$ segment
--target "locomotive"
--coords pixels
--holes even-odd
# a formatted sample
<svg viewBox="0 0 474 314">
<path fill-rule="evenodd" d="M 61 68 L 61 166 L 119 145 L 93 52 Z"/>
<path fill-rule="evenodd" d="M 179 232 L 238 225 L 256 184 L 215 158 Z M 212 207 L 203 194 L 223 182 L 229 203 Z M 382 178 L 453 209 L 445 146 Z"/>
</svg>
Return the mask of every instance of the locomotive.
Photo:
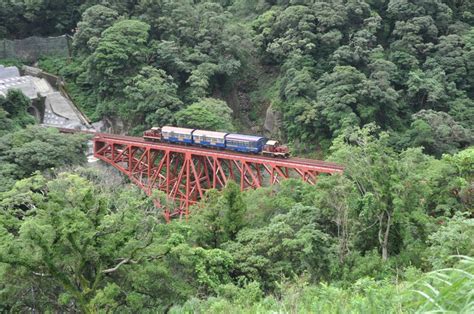
<svg viewBox="0 0 474 314">
<path fill-rule="evenodd" d="M 153 127 L 142 134 L 145 141 L 157 141 L 169 143 L 189 145 L 228 150 L 244 153 L 260 154 L 266 156 L 285 158 L 290 156 L 289 148 L 285 145 L 281 145 L 277 140 L 268 140 L 266 137 L 239 134 L 195 129 L 166 126 L 160 127 Z"/>
</svg>

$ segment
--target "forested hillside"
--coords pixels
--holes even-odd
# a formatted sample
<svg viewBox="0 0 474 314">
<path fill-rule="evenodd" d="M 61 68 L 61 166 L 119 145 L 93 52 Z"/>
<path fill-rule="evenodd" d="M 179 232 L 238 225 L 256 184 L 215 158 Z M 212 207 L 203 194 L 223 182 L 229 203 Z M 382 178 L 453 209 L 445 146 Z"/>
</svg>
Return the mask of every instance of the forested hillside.
<svg viewBox="0 0 474 314">
<path fill-rule="evenodd" d="M 288 143 L 294 155 L 323 158 L 345 165 L 342 175 L 320 176 L 315 187 L 292 179 L 272 187 L 243 192 L 231 181 L 223 191 L 210 191 L 193 210 L 189 220 L 166 224 L 151 199 L 111 169 L 85 166 L 85 136 L 66 135 L 34 125 L 34 120 L 27 113 L 28 99 L 16 90 L 0 97 L 0 312 L 57 312 L 286 313 L 371 313 L 444 311 L 474 313 L 474 159 L 473 136 L 474 114 L 474 1 L 462 0 L 83 0 L 48 1 L 5 0 L 0 2 L 0 38 L 17 39 L 33 36 L 71 35 L 71 57 L 66 59 L 46 55 L 36 62 L 43 70 L 62 76 L 75 103 L 94 121 L 104 120 L 112 125 L 112 131 L 136 135 L 153 126 L 170 125 L 267 135 Z M 0 60 L 0 64 L 23 64 L 26 60 Z M 161 193 L 152 196 L 168 202 Z"/>
<path fill-rule="evenodd" d="M 71 1 L 69 8 L 73 14 L 43 3 L 32 10 L 26 2 L 18 11 L 22 14 L 7 15 L 15 7 L 4 3 L 6 32 L 12 37 L 35 34 L 45 34 L 32 27 L 37 19 L 43 22 L 41 30 L 49 35 L 72 32 L 74 59 L 66 66 L 57 62 L 44 62 L 46 67 L 65 76 L 77 101 L 95 119 L 109 117 L 120 121 L 117 131 L 138 132 L 153 125 L 174 124 L 202 127 L 212 126 L 201 114 L 226 129 L 232 121 L 207 111 L 193 112 L 193 104 L 207 97 L 222 99 L 228 103 L 209 100 L 210 111 L 233 109 L 236 127 L 262 127 L 265 111 L 270 105 L 281 121 L 273 133 L 294 143 L 297 148 L 328 148 L 331 142 L 344 128 L 373 122 L 395 134 L 394 143 L 399 149 L 421 145 L 431 154 L 454 152 L 470 143 L 473 111 L 474 32 L 472 28 L 474 6 L 471 1 L 441 1 L 437 0 L 407 1 L 175 1 L 143 0 L 134 2 L 112 1 L 95 5 L 90 1 L 79 6 Z M 183 121 L 179 116 L 196 115 L 196 121 Z M 74 18 L 77 26 L 70 26 Z M 27 27 L 22 27 L 28 17 Z"/>
</svg>

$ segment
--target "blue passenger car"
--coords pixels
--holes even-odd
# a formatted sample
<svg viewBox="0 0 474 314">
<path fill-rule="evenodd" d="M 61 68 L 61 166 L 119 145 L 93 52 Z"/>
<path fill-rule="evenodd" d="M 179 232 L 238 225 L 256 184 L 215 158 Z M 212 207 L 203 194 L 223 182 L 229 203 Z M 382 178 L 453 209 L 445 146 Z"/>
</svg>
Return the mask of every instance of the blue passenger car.
<svg viewBox="0 0 474 314">
<path fill-rule="evenodd" d="M 193 132 L 196 130 L 192 129 L 175 127 L 168 126 L 164 126 L 161 130 L 162 138 L 163 141 L 172 143 L 193 144 Z"/>
<path fill-rule="evenodd" d="M 193 140 L 194 144 L 195 144 L 208 147 L 225 148 L 225 136 L 229 133 L 203 130 L 194 130 L 193 135 Z"/>
<path fill-rule="evenodd" d="M 247 135 L 237 134 L 227 134 L 225 138 L 226 138 L 226 149 L 232 150 L 240 152 L 244 152 L 259 153 L 261 152 L 267 140 L 265 137 Z"/>
</svg>

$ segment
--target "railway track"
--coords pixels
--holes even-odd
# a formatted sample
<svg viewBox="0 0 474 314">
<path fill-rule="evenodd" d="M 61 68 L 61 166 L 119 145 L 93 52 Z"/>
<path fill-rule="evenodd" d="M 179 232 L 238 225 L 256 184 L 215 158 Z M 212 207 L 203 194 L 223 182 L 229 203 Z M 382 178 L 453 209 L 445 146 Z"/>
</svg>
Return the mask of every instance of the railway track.
<svg viewBox="0 0 474 314">
<path fill-rule="evenodd" d="M 294 157 L 291 157 L 287 159 L 283 159 L 258 155 L 247 154 L 225 150 L 219 150 L 201 147 L 179 145 L 160 142 L 154 142 L 146 141 L 142 138 L 123 135 L 104 133 L 94 133 L 95 137 L 120 141 L 125 141 L 131 143 L 140 143 L 140 145 L 149 145 L 157 148 L 162 147 L 173 148 L 178 151 L 183 152 L 189 152 L 200 155 L 216 155 L 221 158 L 229 158 L 236 157 L 248 159 L 253 162 L 258 162 L 256 159 L 263 162 L 268 161 L 276 162 L 285 166 L 288 164 L 297 165 L 304 165 L 310 167 L 324 168 L 330 170 L 334 170 L 337 172 L 341 172 L 344 170 L 344 166 L 336 163 L 318 160 L 307 159 Z"/>
<path fill-rule="evenodd" d="M 81 133 L 94 135 L 94 138 L 101 139 L 99 138 L 116 140 L 121 142 L 125 141 L 129 143 L 137 143 L 157 148 L 172 148 L 180 152 L 189 152 L 200 155 L 215 155 L 220 158 L 233 158 L 237 157 L 247 159 L 252 162 L 261 162 L 270 161 L 275 162 L 283 166 L 292 165 L 301 165 L 316 169 L 317 170 L 331 170 L 331 172 L 343 172 L 344 166 L 340 164 L 332 162 L 294 157 L 283 159 L 259 155 L 255 155 L 236 152 L 225 150 L 219 150 L 201 147 L 192 146 L 188 146 L 158 142 L 145 141 L 143 138 L 124 135 L 105 133 L 101 133 L 90 131 L 76 130 L 61 128 L 57 128 L 64 133 Z"/>
</svg>

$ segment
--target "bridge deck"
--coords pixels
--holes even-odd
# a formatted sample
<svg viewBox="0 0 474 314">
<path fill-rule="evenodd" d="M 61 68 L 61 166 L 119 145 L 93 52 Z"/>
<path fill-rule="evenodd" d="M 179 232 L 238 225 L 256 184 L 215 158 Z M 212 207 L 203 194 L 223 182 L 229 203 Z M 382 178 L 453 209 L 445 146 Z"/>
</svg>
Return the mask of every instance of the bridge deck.
<svg viewBox="0 0 474 314">
<path fill-rule="evenodd" d="M 272 185 L 289 178 L 301 178 L 305 183 L 316 184 L 318 175 L 322 173 L 331 174 L 344 172 L 344 166 L 333 162 L 292 157 L 287 159 L 269 157 L 256 154 L 248 154 L 225 150 L 220 150 L 196 146 L 189 146 L 157 142 L 146 141 L 142 138 L 129 136 L 59 128 L 62 133 L 86 133 L 94 135 L 94 156 L 113 166 L 125 174 L 147 194 L 153 196 L 153 191 L 158 190 L 164 191 L 168 198 L 175 201 L 178 205 L 167 208 L 154 196 L 154 201 L 157 206 L 164 208 L 164 216 L 168 221 L 172 217 L 188 215 L 190 206 L 195 204 L 203 197 L 206 190 L 225 187 L 229 179 L 240 183 L 241 189 L 252 188 L 257 188 L 267 184 Z"/>
<path fill-rule="evenodd" d="M 189 153 L 193 155 L 205 156 L 209 156 L 226 159 L 236 159 L 259 164 L 270 162 L 278 166 L 294 168 L 296 167 L 325 173 L 342 173 L 345 167 L 337 163 L 317 160 L 292 157 L 287 159 L 268 157 L 255 154 L 255 155 L 236 152 L 225 150 L 217 150 L 208 148 L 193 146 L 188 146 L 164 143 L 160 142 L 154 142 L 146 141 L 140 137 L 136 137 L 104 133 L 96 133 L 95 138 L 112 140 L 118 144 L 122 144 L 126 143 L 132 145 L 136 144 L 144 147 L 148 147 L 156 149 L 171 149 L 176 152 L 183 153 Z"/>
</svg>

